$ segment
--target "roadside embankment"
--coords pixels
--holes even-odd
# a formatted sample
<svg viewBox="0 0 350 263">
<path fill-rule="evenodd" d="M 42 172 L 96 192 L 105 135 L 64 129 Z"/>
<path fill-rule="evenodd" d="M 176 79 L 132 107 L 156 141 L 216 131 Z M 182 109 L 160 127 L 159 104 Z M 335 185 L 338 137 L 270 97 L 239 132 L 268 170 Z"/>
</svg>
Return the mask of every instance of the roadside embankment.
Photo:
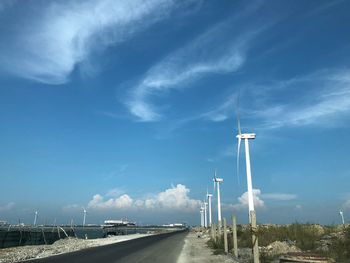
<svg viewBox="0 0 350 263">
<path fill-rule="evenodd" d="M 47 257 L 55 255 L 60 254 L 76 251 L 88 248 L 106 245 L 143 237 L 148 236 L 153 234 L 129 234 L 131 235 L 115 236 L 104 238 L 93 239 L 87 240 L 75 238 L 71 238 L 71 237 L 63 239 L 57 241 L 51 245 L 36 245 L 16 247 L 0 249 L 0 263 L 10 263 L 32 259 Z"/>
</svg>

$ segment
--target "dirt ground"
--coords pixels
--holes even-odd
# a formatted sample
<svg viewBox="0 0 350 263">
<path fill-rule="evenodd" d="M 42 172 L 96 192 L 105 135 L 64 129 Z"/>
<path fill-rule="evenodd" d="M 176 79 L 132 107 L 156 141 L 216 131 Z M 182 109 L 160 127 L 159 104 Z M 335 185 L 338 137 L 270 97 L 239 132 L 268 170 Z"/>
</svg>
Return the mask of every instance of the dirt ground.
<svg viewBox="0 0 350 263">
<path fill-rule="evenodd" d="M 216 262 L 231 263 L 238 263 L 231 256 L 227 255 L 214 255 L 212 250 L 206 244 L 210 237 L 204 235 L 199 238 L 196 232 L 190 232 L 186 237 L 184 246 L 181 254 L 180 255 L 177 263 L 199 263 L 197 262 L 206 263 Z"/>
</svg>

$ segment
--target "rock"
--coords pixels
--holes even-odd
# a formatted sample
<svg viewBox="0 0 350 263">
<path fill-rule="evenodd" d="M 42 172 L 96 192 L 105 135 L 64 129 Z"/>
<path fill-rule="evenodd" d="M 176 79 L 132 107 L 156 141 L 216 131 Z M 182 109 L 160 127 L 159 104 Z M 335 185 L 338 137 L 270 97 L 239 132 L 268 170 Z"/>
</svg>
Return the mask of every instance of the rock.
<svg viewBox="0 0 350 263">
<path fill-rule="evenodd" d="M 284 254 L 291 252 L 300 252 L 301 250 L 294 245 L 287 242 L 276 241 L 272 243 L 265 247 L 261 247 L 260 249 L 262 253 L 266 253 L 269 256 L 274 256 Z"/>
</svg>

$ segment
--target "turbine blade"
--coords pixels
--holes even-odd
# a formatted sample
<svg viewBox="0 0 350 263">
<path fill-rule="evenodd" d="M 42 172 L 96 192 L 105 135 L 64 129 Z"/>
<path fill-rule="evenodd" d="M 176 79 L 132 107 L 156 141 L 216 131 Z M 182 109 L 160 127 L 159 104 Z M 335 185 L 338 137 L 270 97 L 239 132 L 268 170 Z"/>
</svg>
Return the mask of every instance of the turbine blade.
<svg viewBox="0 0 350 263">
<path fill-rule="evenodd" d="M 237 155 L 237 181 L 239 186 L 240 186 L 239 171 L 239 166 L 240 154 L 241 138 L 240 136 L 238 139 Z"/>
<path fill-rule="evenodd" d="M 240 120 L 239 105 L 240 93 L 240 89 L 237 96 L 237 105 L 236 112 L 237 124 L 238 134 L 241 135 L 241 129 Z"/>
</svg>

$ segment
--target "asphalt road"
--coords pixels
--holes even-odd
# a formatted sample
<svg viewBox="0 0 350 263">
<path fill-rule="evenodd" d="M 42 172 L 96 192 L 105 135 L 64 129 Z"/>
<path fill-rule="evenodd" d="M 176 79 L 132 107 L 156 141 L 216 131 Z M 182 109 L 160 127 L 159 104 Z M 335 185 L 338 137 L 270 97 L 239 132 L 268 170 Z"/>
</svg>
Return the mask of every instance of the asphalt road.
<svg viewBox="0 0 350 263">
<path fill-rule="evenodd" d="M 188 233 L 188 231 L 183 231 L 181 232 L 163 234 L 145 237 L 99 247 L 90 248 L 70 253 L 39 259 L 27 261 L 29 262 L 42 263 L 65 263 L 69 262 L 80 263 L 111 263 L 118 262 L 116 263 L 126 262 L 133 263 L 137 262 L 148 263 L 165 263 L 163 262 L 169 263 L 176 262 L 181 252 L 184 243 L 184 239 Z"/>
</svg>

